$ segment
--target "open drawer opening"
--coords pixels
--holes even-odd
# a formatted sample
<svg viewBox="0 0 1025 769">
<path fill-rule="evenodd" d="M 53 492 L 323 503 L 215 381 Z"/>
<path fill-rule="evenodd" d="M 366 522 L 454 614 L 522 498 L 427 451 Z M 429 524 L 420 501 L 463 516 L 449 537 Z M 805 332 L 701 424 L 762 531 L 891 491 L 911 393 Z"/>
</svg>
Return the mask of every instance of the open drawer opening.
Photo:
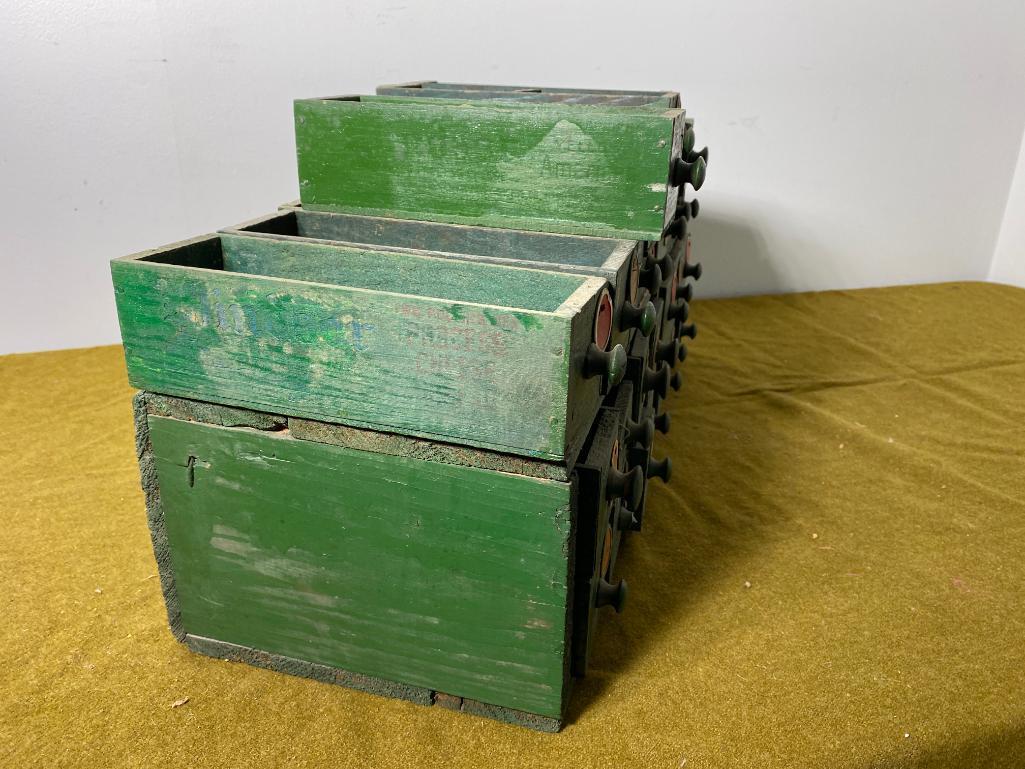
<svg viewBox="0 0 1025 769">
<path fill-rule="evenodd" d="M 222 234 L 182 243 L 140 257 L 139 261 L 293 280 L 436 299 L 552 313 L 558 310 L 589 279 L 577 275 L 447 259 L 397 251 L 382 251 L 305 241 L 297 242 Z M 274 227 L 287 228 L 296 222 L 294 213 L 276 217 Z"/>
<path fill-rule="evenodd" d="M 605 266 L 614 255 L 631 246 L 630 242 L 616 239 L 554 234 L 484 227 L 479 227 L 304 210 L 297 208 L 241 226 L 237 231 L 310 238 L 404 249 L 411 249 L 597 268 Z"/>
</svg>

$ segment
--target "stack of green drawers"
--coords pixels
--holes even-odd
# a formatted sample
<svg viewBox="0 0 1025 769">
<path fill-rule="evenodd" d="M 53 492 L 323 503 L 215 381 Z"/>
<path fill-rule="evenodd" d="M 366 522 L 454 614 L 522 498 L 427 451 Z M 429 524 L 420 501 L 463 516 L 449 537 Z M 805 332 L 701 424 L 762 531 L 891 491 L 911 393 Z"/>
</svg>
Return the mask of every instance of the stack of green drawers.
<svg viewBox="0 0 1025 769">
<path fill-rule="evenodd" d="M 378 95 L 300 100 L 294 104 L 301 200 L 252 222 L 111 262 L 130 383 L 135 387 L 138 452 L 154 548 L 172 632 L 194 651 L 553 731 L 563 723 L 573 679 L 585 674 L 600 607 L 623 608 L 627 584 L 614 576 L 622 536 L 641 529 L 648 479 L 670 480 L 670 461 L 650 456 L 654 432 L 670 428 L 661 403 L 680 382 L 691 288 L 701 269 L 689 259 L 688 221 L 698 214 L 697 200 L 684 201 L 685 186 L 701 187 L 708 151 L 694 151 L 694 133 L 675 93 L 587 91 L 419 82 L 378 88 Z"/>
</svg>

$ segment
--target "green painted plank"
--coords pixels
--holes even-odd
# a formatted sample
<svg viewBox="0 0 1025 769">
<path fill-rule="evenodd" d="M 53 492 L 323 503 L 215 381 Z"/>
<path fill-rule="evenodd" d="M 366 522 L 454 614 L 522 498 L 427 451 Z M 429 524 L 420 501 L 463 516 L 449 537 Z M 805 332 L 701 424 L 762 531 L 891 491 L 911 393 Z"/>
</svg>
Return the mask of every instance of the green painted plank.
<svg viewBox="0 0 1025 769">
<path fill-rule="evenodd" d="M 138 388 L 176 396 L 423 437 L 557 461 L 571 462 L 601 401 L 603 379 L 584 376 L 584 356 L 591 341 L 594 312 L 604 280 L 558 274 L 557 280 L 573 289 L 555 312 L 493 305 L 226 271 L 219 236 L 209 236 L 113 261 L 111 266 L 130 382 Z M 519 271 L 544 286 L 554 273 Z"/>
<path fill-rule="evenodd" d="M 613 273 L 619 265 L 614 260 L 617 253 L 635 246 L 637 241 L 398 219 L 306 210 L 299 206 L 283 206 L 280 210 L 294 213 L 294 219 L 282 221 L 265 218 L 255 220 L 252 226 L 240 225 L 239 229 L 246 229 L 353 243 L 504 259 L 513 264 L 527 262 L 533 265 L 555 265 L 562 269 L 580 267 L 588 274 L 601 274 L 594 271 L 605 269 Z"/>
<path fill-rule="evenodd" d="M 452 92 L 467 93 L 484 92 L 503 93 L 517 95 L 524 94 L 586 96 L 595 96 L 614 99 L 620 97 L 643 97 L 664 99 L 668 107 L 681 107 L 680 92 L 622 89 L 587 89 L 567 87 L 513 86 L 504 85 L 453 83 L 426 80 L 395 84 L 381 84 L 376 89 L 376 93 L 383 95 L 395 89 L 421 89 L 425 95 L 433 95 L 426 92 Z"/>
<path fill-rule="evenodd" d="M 379 86 L 376 90 L 376 95 L 391 96 L 418 97 L 442 99 L 504 101 L 514 101 L 524 103 L 533 103 L 630 108 L 640 110 L 660 111 L 679 106 L 678 97 L 662 95 L 654 96 L 646 96 L 615 94 L 596 94 L 516 91 L 506 90 L 446 88 L 439 87 L 428 89 L 415 87 L 387 86 Z"/>
<path fill-rule="evenodd" d="M 507 297 L 510 301 L 527 289 L 532 296 L 552 281 L 531 277 L 528 285 L 519 272 L 493 271 L 493 277 L 488 277 L 492 265 L 519 266 L 539 270 L 593 275 L 609 280 L 613 305 L 612 343 L 628 347 L 635 328 L 651 333 L 654 309 L 627 307 L 638 304 L 637 280 L 643 253 L 643 242 L 423 222 L 308 211 L 296 208 L 222 230 L 226 249 L 268 252 L 286 250 L 297 269 L 326 271 L 327 277 L 317 278 L 323 282 L 348 282 L 349 278 L 335 279 L 332 265 L 320 255 L 326 242 L 346 249 L 369 248 L 412 252 L 422 257 L 436 257 L 474 262 L 481 286 L 487 286 L 488 297 L 476 300 L 493 303 Z M 291 276 L 282 272 L 266 273 L 261 264 L 278 257 L 261 256 L 254 259 L 231 259 L 231 268 L 244 264 L 244 271 Z M 392 259 L 369 255 L 365 273 L 392 275 Z M 285 241 L 288 246 L 260 244 L 247 245 L 239 237 Z M 424 271 L 416 271 L 414 257 L 404 257 L 414 264 L 407 283 L 414 286 Z M 551 309 L 537 304 L 537 309 Z"/>
<path fill-rule="evenodd" d="M 458 261 L 401 251 L 385 251 L 327 243 L 279 238 L 253 238 L 227 231 L 221 234 L 225 269 L 232 272 L 288 278 L 299 280 L 467 302 L 554 313 L 583 282 L 580 277 L 549 271 L 537 271 L 471 261 Z"/>
<path fill-rule="evenodd" d="M 149 425 L 183 628 L 193 634 L 553 717 L 561 716 L 564 702 L 572 499 L 571 484 L 297 440 L 284 433 L 219 427 L 150 416 Z"/>
<path fill-rule="evenodd" d="M 296 136 L 301 198 L 304 208 L 377 216 L 634 239 L 658 240 L 675 212 L 679 187 L 668 184 L 671 163 L 681 152 L 682 110 L 672 109 L 656 113 L 601 107 L 475 102 L 366 96 L 349 98 L 300 100 L 295 102 Z"/>
</svg>

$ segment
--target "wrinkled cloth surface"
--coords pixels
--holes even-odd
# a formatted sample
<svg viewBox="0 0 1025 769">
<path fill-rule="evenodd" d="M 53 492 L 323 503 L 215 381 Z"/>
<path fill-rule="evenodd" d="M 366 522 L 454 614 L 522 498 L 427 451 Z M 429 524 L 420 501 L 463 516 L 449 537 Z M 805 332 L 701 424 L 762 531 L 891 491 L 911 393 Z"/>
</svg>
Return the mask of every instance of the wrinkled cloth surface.
<svg viewBox="0 0 1025 769">
<path fill-rule="evenodd" d="M 656 441 L 656 455 L 671 454 L 675 475 L 669 487 L 653 482 L 644 531 L 626 543 L 617 568 L 631 588 L 625 613 L 602 616 L 589 676 L 576 687 L 568 726 L 556 736 L 199 656 L 175 642 L 167 630 L 135 463 L 129 388 L 120 347 L 0 357 L 0 606 L 0 766 L 593 767 L 828 767 L 832 768 L 1025 766 L 1025 290 L 990 284 L 952 284 L 705 301 L 692 305 L 699 332 L 684 366 L 685 387 L 671 398 L 672 431 Z"/>
</svg>

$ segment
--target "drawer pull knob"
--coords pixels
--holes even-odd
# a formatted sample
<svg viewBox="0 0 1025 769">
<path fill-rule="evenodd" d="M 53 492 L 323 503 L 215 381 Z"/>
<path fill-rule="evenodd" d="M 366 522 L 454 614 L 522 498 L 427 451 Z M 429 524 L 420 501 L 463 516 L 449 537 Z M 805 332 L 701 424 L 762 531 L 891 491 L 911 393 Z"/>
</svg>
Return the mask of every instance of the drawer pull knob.
<svg viewBox="0 0 1025 769">
<path fill-rule="evenodd" d="M 656 429 L 663 434 L 667 434 L 669 432 L 671 425 L 671 420 L 669 412 L 663 412 L 655 417 L 653 421 Z"/>
<path fill-rule="evenodd" d="M 655 425 L 653 419 L 649 418 L 636 422 L 628 420 L 626 424 L 626 430 L 628 442 L 638 444 L 646 449 L 650 448 L 654 438 Z"/>
<path fill-rule="evenodd" d="M 651 294 L 655 295 L 664 282 L 664 277 L 660 266 L 657 262 L 653 262 L 641 273 L 641 285 L 648 289 Z"/>
<path fill-rule="evenodd" d="M 700 262 L 688 263 L 683 266 L 683 278 L 693 277 L 694 280 L 700 280 L 702 273 L 702 267 Z"/>
<path fill-rule="evenodd" d="M 588 348 L 585 358 L 583 374 L 585 378 L 591 378 L 597 376 L 606 377 L 610 385 L 616 385 L 621 381 L 625 373 L 627 365 L 627 356 L 625 350 L 621 344 L 616 344 L 610 351 L 604 351 L 592 342 Z"/>
<path fill-rule="evenodd" d="M 659 478 L 665 483 L 669 483 L 672 473 L 672 465 L 671 458 L 668 456 L 661 460 L 656 460 L 652 457 L 649 457 L 647 468 L 647 478 Z"/>
<path fill-rule="evenodd" d="M 670 178 L 671 182 L 675 186 L 682 186 L 687 183 L 691 184 L 692 188 L 696 191 L 700 189 L 704 182 L 706 173 L 706 162 L 702 156 L 696 156 L 694 161 L 690 161 L 679 158 L 675 161 Z"/>
<path fill-rule="evenodd" d="M 671 376 L 669 366 L 663 362 L 657 370 L 646 366 L 643 375 L 641 386 L 644 391 L 652 391 L 661 398 L 667 397 L 670 377 Z"/>
<path fill-rule="evenodd" d="M 621 505 L 617 513 L 616 522 L 618 531 L 634 531 L 639 530 L 639 524 L 633 512 L 626 507 Z"/>
<path fill-rule="evenodd" d="M 670 305 L 667 311 L 667 317 L 672 320 L 677 320 L 682 322 L 687 320 L 689 316 L 689 304 L 687 299 L 679 298 Z M 688 283 L 688 288 L 691 286 Z"/>
<path fill-rule="evenodd" d="M 693 152 L 696 141 L 696 134 L 692 126 L 687 125 L 684 130 L 682 137 L 681 148 L 683 157 L 689 156 Z"/>
<path fill-rule="evenodd" d="M 694 162 L 699 158 L 701 158 L 707 167 L 709 159 L 708 147 L 707 146 L 696 152 L 692 147 L 688 153 L 686 153 L 686 159 L 690 162 Z"/>
<path fill-rule="evenodd" d="M 683 346 L 677 339 L 658 344 L 656 350 L 656 360 L 663 361 L 670 366 L 675 366 L 678 361 L 682 360 L 680 351 Z"/>
<path fill-rule="evenodd" d="M 674 391 L 679 391 L 682 386 L 682 377 L 679 371 L 674 372 L 670 381 L 670 385 Z"/>
<path fill-rule="evenodd" d="M 596 607 L 612 606 L 617 613 L 621 613 L 625 605 L 628 592 L 627 584 L 624 580 L 620 580 L 615 585 L 609 582 L 602 577 L 599 582 L 596 597 Z"/>
<path fill-rule="evenodd" d="M 645 479 L 643 471 L 638 466 L 624 473 L 610 466 L 606 482 L 606 499 L 621 498 L 628 508 L 638 507 L 643 496 Z"/>
<path fill-rule="evenodd" d="M 696 336 L 697 330 L 696 325 L 692 323 L 688 323 L 681 326 L 679 334 L 681 338 L 685 336 L 693 340 Z"/>
<path fill-rule="evenodd" d="M 655 305 L 649 300 L 640 305 L 634 305 L 628 302 L 622 306 L 620 314 L 620 327 L 622 331 L 631 328 L 637 328 L 643 336 L 648 337 L 654 328 L 657 319 Z"/>
</svg>

